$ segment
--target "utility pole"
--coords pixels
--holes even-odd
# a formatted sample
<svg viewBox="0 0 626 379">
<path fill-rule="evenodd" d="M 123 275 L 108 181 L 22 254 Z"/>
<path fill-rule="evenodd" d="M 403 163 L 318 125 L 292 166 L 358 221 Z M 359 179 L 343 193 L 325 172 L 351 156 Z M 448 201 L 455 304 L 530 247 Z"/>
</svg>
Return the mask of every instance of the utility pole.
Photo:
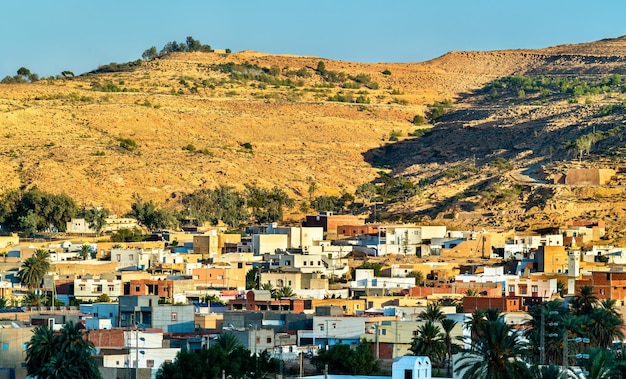
<svg viewBox="0 0 626 379">
<path fill-rule="evenodd" d="M 546 323 L 545 306 L 542 301 L 541 305 L 541 346 L 539 347 L 541 350 L 541 358 L 539 362 L 542 365 L 546 363 Z"/>
<path fill-rule="evenodd" d="M 378 361 L 379 357 L 379 322 L 377 321 L 376 325 L 375 323 L 376 339 L 376 358 Z"/>
</svg>

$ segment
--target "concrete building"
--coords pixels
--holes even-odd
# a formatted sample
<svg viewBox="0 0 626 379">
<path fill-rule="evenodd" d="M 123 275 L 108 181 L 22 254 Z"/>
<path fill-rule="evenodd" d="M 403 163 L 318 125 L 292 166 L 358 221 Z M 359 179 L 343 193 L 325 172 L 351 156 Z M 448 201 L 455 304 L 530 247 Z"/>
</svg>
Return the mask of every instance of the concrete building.
<svg viewBox="0 0 626 379">
<path fill-rule="evenodd" d="M 564 246 L 540 246 L 535 254 L 535 258 L 537 261 L 537 269 L 539 272 L 552 273 L 566 273 L 568 269 L 568 254 Z"/>
<path fill-rule="evenodd" d="M 318 215 L 307 215 L 305 221 L 303 222 L 303 226 L 308 227 L 322 227 L 324 232 L 330 237 L 337 237 L 337 229 L 339 225 L 364 225 L 364 220 L 352 215 L 335 215 L 331 212 L 322 212 Z"/>
<path fill-rule="evenodd" d="M 407 290 L 415 285 L 415 279 L 413 278 L 393 277 L 374 277 L 374 269 L 355 269 L 355 280 L 350 282 L 350 288 L 354 295 L 371 295 L 378 294 L 382 296 L 392 293 L 399 292 L 403 290 Z"/>
<path fill-rule="evenodd" d="M 111 262 L 116 262 L 119 269 L 127 269 L 144 270 L 149 267 L 153 252 L 149 250 L 130 248 L 111 248 Z"/>
<path fill-rule="evenodd" d="M 255 256 L 262 255 L 267 253 L 272 254 L 278 251 L 286 251 L 288 246 L 288 235 L 284 234 L 253 234 L 252 237 L 252 248 Z"/>
<path fill-rule="evenodd" d="M 0 321 L 0 379 L 7 379 L 22 378 L 26 377 L 26 367 L 24 367 L 26 356 L 26 346 L 33 334 L 34 327 L 25 327 L 20 321 Z"/>
<path fill-rule="evenodd" d="M 120 327 L 134 327 L 139 325 L 143 328 L 159 328 L 164 332 L 191 332 L 195 330 L 194 313 L 194 305 L 182 305 L 158 304 L 158 296 L 120 296 L 119 301 L 119 311 Z"/>
<path fill-rule="evenodd" d="M 118 279 L 106 279 L 98 276 L 86 275 L 80 278 L 74 279 L 74 297 L 81 300 L 95 302 L 100 295 L 108 295 L 112 301 L 117 301 L 118 297 L 123 294 L 122 282 Z"/>
</svg>

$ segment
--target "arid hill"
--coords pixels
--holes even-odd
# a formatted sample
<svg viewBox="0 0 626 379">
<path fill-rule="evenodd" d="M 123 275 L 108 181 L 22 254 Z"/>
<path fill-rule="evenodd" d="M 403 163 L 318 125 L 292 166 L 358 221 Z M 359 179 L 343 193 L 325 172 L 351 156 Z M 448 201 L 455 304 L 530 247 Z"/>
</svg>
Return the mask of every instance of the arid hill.
<svg viewBox="0 0 626 379">
<path fill-rule="evenodd" d="M 468 225 L 483 223 L 522 228 L 550 224 L 549 214 L 560 214 L 559 193 L 576 189 L 528 186 L 508 206 L 515 216 L 503 214 L 485 192 L 497 184 L 500 189 L 515 186 L 508 167 L 495 167 L 491 162 L 500 157 L 516 168 L 549 166 L 556 171 L 578 156 L 571 143 L 591 130 L 609 132 L 623 122 L 622 110 L 598 117 L 608 104 L 620 105 L 622 93 L 613 86 L 610 90 L 578 96 L 561 93 L 510 92 L 512 87 L 489 93 L 491 82 L 514 75 L 532 78 L 583 78 L 590 81 L 626 74 L 626 41 L 624 37 L 583 44 L 558 46 L 539 50 L 514 50 L 487 52 L 453 52 L 423 63 L 367 64 L 246 51 L 232 54 L 212 53 L 177 53 L 150 61 L 129 72 L 112 65 L 73 78 L 42 80 L 30 84 L 0 84 L 0 125 L 5 143 L 0 147 L 0 166 L 5 174 L 0 189 L 35 186 L 51 192 L 66 192 L 81 205 L 103 205 L 120 214 L 128 211 L 133 193 L 165 204 L 181 193 L 227 184 L 241 189 L 246 182 L 266 187 L 279 186 L 298 199 L 308 198 L 309 182 L 316 181 L 319 195 L 352 192 L 359 185 L 373 180 L 381 169 L 424 184 L 418 195 L 388 209 L 406 219 L 433 219 L 462 224 L 464 213 L 479 215 L 466 218 Z M 599 156 L 618 166 L 621 135 L 596 141 L 582 160 L 591 165 Z M 450 99 L 452 104 L 433 126 L 412 124 L 415 115 L 430 119 L 433 103 Z M 585 207 L 576 207 L 561 217 L 602 216 L 588 212 Z M 620 190 L 607 195 L 588 195 L 596 201 L 614 197 L 621 204 Z M 410 138 L 409 134 L 420 128 L 431 129 L 425 136 Z M 444 174 L 451 169 L 463 170 L 463 175 Z"/>
</svg>

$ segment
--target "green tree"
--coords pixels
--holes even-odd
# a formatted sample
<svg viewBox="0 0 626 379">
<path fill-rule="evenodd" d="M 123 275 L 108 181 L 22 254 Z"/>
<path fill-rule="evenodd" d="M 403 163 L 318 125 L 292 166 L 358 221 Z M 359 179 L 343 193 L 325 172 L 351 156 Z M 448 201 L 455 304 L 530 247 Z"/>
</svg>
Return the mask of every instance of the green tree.
<svg viewBox="0 0 626 379">
<path fill-rule="evenodd" d="M 43 249 L 37 249 L 33 255 L 25 260 L 24 261 L 18 273 L 18 277 L 20 278 L 20 282 L 28 286 L 29 290 L 32 290 L 40 287 L 44 277 L 48 272 L 50 268 L 49 255 L 48 251 Z"/>
<path fill-rule="evenodd" d="M 275 298 L 279 299 L 282 298 L 287 298 L 296 297 L 296 295 L 292 288 L 288 286 L 287 286 L 279 288 L 275 292 Z"/>
<path fill-rule="evenodd" d="M 443 332 L 445 345 L 445 353 L 447 364 L 447 376 L 452 378 L 453 355 L 459 352 L 460 348 L 457 344 L 453 343 L 452 332 L 455 327 L 456 327 L 457 323 L 456 321 L 449 319 L 445 319 L 440 321 Z"/>
<path fill-rule="evenodd" d="M 317 65 L 316 72 L 321 75 L 323 75 L 327 72 L 326 69 L 325 64 L 323 61 L 319 61 Z"/>
<path fill-rule="evenodd" d="M 43 306 L 47 304 L 47 297 L 40 293 L 30 292 L 26 294 L 26 295 L 22 301 L 22 305 L 25 306 L 38 307 Z"/>
<path fill-rule="evenodd" d="M 425 282 L 425 277 L 422 271 L 411 271 L 405 276 L 415 278 L 415 285 L 418 286 L 424 286 Z"/>
<path fill-rule="evenodd" d="M 444 334 L 442 334 L 440 329 L 433 321 L 426 321 L 426 323 L 418 327 L 416 331 L 416 334 L 412 339 L 409 349 L 414 356 L 428 356 L 434 364 L 441 364 L 446 355 L 446 343 L 444 338 Z"/>
<path fill-rule="evenodd" d="M 258 283 L 258 268 L 254 267 L 253 268 L 249 270 L 246 274 L 246 289 L 258 289 L 259 284 Z"/>
<path fill-rule="evenodd" d="M 344 209 L 345 201 L 341 198 L 337 196 L 319 196 L 311 201 L 310 206 L 314 209 L 319 212 L 327 211 L 336 212 L 340 212 Z"/>
<path fill-rule="evenodd" d="M 186 39 L 186 51 L 189 52 L 193 52 L 200 51 L 200 50 L 202 46 L 201 42 L 199 40 L 195 40 L 193 37 L 189 36 Z"/>
<path fill-rule="evenodd" d="M 111 299 L 108 294 L 105 293 L 100 295 L 96 298 L 95 302 L 102 303 L 110 303 L 111 301 Z"/>
<path fill-rule="evenodd" d="M 283 215 L 283 208 L 289 208 L 294 206 L 295 201 L 287 195 L 284 191 L 277 187 L 274 187 L 270 190 L 259 187 L 255 185 L 246 185 L 246 192 L 247 206 L 252 208 L 252 217 L 259 223 L 275 222 L 281 220 Z"/>
<path fill-rule="evenodd" d="M 531 377 L 532 375 L 526 360 L 528 349 L 528 344 L 519 331 L 506 324 L 501 315 L 494 320 L 492 315 L 498 311 L 491 312 L 487 310 L 484 317 L 479 317 L 475 333 L 472 337 L 464 338 L 469 348 L 463 349 L 461 357 L 455 370 L 456 374 L 463 373 L 462 379 L 505 378 L 509 379 Z"/>
<path fill-rule="evenodd" d="M 154 46 L 151 47 L 143 52 L 142 57 L 146 61 L 154 59 L 158 56 L 157 48 Z"/>
<path fill-rule="evenodd" d="M 616 311 L 612 307 L 612 305 L 608 304 L 607 308 L 601 306 L 593 308 L 588 316 L 588 321 L 586 324 L 586 330 L 588 331 L 588 335 L 594 345 L 603 348 L 611 348 L 614 340 L 624 340 L 624 333 L 622 332 L 624 325 L 624 321 Z"/>
<path fill-rule="evenodd" d="M 81 247 L 79 254 L 82 259 L 85 260 L 90 256 L 91 251 L 91 247 L 87 244 L 82 244 Z"/>
<path fill-rule="evenodd" d="M 444 320 L 446 316 L 441 309 L 440 305 L 434 302 L 429 302 L 426 308 L 419 314 L 419 318 L 426 321 L 437 322 Z"/>
<path fill-rule="evenodd" d="M 55 336 L 50 328 L 46 324 L 36 328 L 34 334 L 28 344 L 26 354 L 27 370 L 30 375 L 34 375 L 44 378 L 101 378 L 96 362 L 91 356 L 93 345 L 85 339 L 77 324 L 70 321 L 63 326 L 61 333 Z"/>
<path fill-rule="evenodd" d="M 134 196 L 134 201 L 131 205 L 131 211 L 129 215 L 137 219 L 139 223 L 143 225 L 150 230 L 154 230 L 163 229 L 174 226 L 177 224 L 176 218 L 174 217 L 173 213 L 165 209 L 160 209 L 151 200 L 147 202 L 143 201 L 136 193 Z"/>
<path fill-rule="evenodd" d="M 94 350 L 94 345 L 86 339 L 82 332 L 80 324 L 69 321 L 62 328 L 58 335 L 54 335 L 47 325 L 38 326 L 27 346 L 26 355 L 27 370 L 29 375 L 37 376 L 43 378 L 65 378 L 96 379 L 101 377 L 96 361 L 91 355 Z M 42 344 L 46 349 L 42 352 Z"/>
<path fill-rule="evenodd" d="M 219 335 L 216 341 L 218 346 L 220 346 L 222 350 L 228 354 L 232 353 L 234 351 L 238 348 L 242 347 L 242 346 L 237 337 L 234 333 L 230 332 L 224 332 Z"/>
<path fill-rule="evenodd" d="M 361 340 L 354 350 L 348 345 L 344 344 L 338 344 L 331 346 L 327 349 L 318 351 L 318 354 L 311 359 L 311 363 L 315 366 L 318 373 L 323 372 L 326 365 L 328 365 L 328 374 L 335 374 L 364 375 L 372 375 L 377 373 L 380 369 L 380 362 L 373 356 L 370 343 Z"/>
<path fill-rule="evenodd" d="M 575 296 L 571 306 L 574 314 L 579 316 L 591 313 L 591 311 L 596 304 L 598 299 L 594 292 L 593 287 L 589 285 L 586 285 L 581 287 L 579 291 Z"/>
<path fill-rule="evenodd" d="M 88 226 L 96 231 L 96 235 L 100 235 L 103 228 L 106 224 L 106 219 L 110 213 L 108 209 L 99 207 L 93 207 L 81 210 L 82 216 L 88 224 Z"/>
</svg>

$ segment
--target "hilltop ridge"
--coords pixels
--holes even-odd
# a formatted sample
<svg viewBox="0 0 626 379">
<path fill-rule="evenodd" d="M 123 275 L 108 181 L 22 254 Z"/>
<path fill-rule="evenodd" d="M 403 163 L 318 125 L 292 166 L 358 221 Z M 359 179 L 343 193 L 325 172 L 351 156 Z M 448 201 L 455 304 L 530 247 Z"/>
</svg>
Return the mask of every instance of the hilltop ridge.
<svg viewBox="0 0 626 379">
<path fill-rule="evenodd" d="M 626 74 L 626 38 L 621 37 L 589 43 L 558 46 L 535 50 L 508 50 L 488 52 L 451 52 L 426 62 L 370 64 L 249 51 L 234 53 L 175 53 L 144 63 L 132 71 L 86 74 L 70 79 L 43 80 L 30 84 L 0 84 L 0 118 L 5 142 L 0 148 L 0 167 L 6 174 L 0 190 L 36 186 L 55 193 L 66 192 L 81 205 L 104 205 L 120 215 L 128 211 L 133 193 L 166 205 L 179 194 L 226 184 L 240 189 L 251 183 L 266 187 L 278 186 L 297 199 L 308 199 L 311 180 L 318 184 L 318 194 L 353 193 L 358 185 L 374 180 L 381 169 L 418 182 L 426 178 L 431 184 L 405 204 L 389 208 L 410 217 L 441 217 L 454 197 L 483 180 L 505 180 L 505 174 L 487 170 L 491 161 L 499 157 L 510 161 L 513 167 L 572 160 L 576 155 L 561 145 L 587 132 L 593 125 L 604 131 L 623 121 L 623 113 L 616 112 L 603 119 L 593 116 L 608 103 L 619 104 L 619 92 L 582 96 L 574 103 L 559 95 L 544 100 L 529 92 L 524 98 L 486 96 L 484 89 L 490 82 L 513 75 L 533 77 L 594 77 Z M 417 130 L 432 126 L 412 124 L 416 114 L 429 119 L 433 104 L 450 98 L 453 105 L 425 137 L 410 137 Z M 486 170 L 483 174 L 456 182 L 440 177 L 442 172 L 470 161 Z M 132 151 L 119 146 L 123 138 L 137 143 Z M 550 144 L 537 137 L 548 131 L 557 138 Z M 320 61 L 325 65 L 326 77 L 317 70 Z M 610 141 L 603 141 L 603 151 L 609 148 Z M 445 195 L 428 198 L 433 192 Z"/>
</svg>

